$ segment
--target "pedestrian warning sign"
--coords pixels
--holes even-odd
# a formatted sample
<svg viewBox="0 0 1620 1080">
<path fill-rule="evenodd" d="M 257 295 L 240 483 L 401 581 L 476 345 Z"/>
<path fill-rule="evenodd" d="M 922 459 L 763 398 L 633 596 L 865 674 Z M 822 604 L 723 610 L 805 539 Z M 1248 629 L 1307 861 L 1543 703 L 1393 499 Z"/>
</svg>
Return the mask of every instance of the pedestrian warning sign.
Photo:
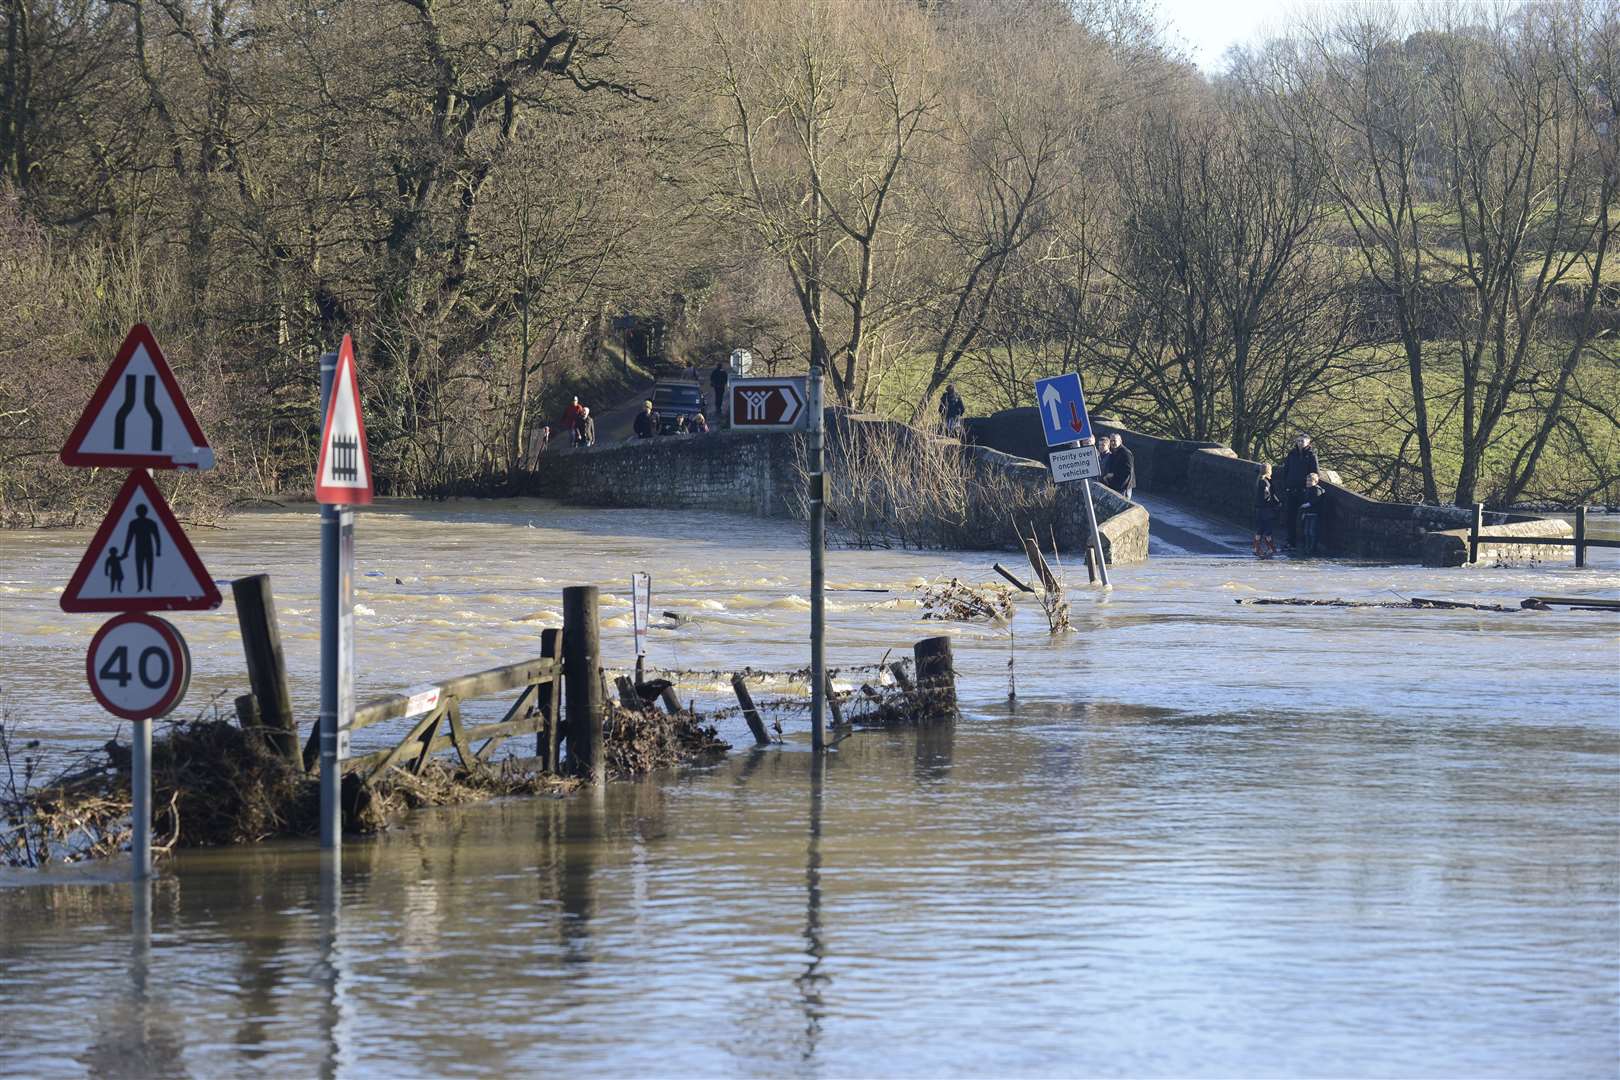
<svg viewBox="0 0 1620 1080">
<path fill-rule="evenodd" d="M 142 470 L 134 470 L 123 485 L 61 597 L 60 607 L 67 612 L 124 612 L 216 609 L 221 603 L 221 594 L 152 479 Z"/>
<path fill-rule="evenodd" d="M 148 325 L 136 324 L 128 335 L 60 452 L 61 461 L 67 465 L 206 470 L 213 467 L 213 453 Z"/>
<path fill-rule="evenodd" d="M 315 493 L 319 503 L 354 505 L 371 503 L 372 483 L 358 388 L 358 378 L 351 337 L 345 334 L 339 350 L 317 463 Z"/>
</svg>

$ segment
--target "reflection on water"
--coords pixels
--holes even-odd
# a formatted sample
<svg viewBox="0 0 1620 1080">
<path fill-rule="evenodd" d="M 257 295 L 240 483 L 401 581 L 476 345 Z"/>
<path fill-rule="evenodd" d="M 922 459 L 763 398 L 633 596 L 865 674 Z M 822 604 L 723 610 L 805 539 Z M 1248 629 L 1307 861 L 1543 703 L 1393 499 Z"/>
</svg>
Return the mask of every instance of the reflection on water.
<svg viewBox="0 0 1620 1080">
<path fill-rule="evenodd" d="M 1620 636 L 1610 615 L 1239 607 L 1237 596 L 1433 596 L 1513 602 L 1525 595 L 1620 590 L 1620 565 L 1449 570 L 1184 558 L 1119 570 L 1112 593 L 1074 592 L 1077 635 L 1049 642 L 1029 606 L 1005 629 L 951 625 L 965 716 L 953 726 L 856 734 L 820 762 L 798 740 L 681 775 L 576 795 L 423 812 L 383 836 L 346 846 L 339 875 L 304 843 L 182 853 L 135 898 L 119 865 L 1 877 L 0 942 L 0 1075 L 416 1075 L 561 1072 L 585 1075 L 1611 1075 L 1620 1052 Z M 701 669 L 803 665 L 805 565 L 792 528 L 702 515 L 572 511 L 515 503 L 367 515 L 360 532 L 363 693 L 507 660 L 533 647 L 568 582 L 603 583 L 610 617 L 624 615 L 630 570 L 652 571 L 656 605 L 692 619 L 652 634 L 652 663 Z M 79 683 L 93 617 L 62 617 L 51 589 L 71 571 L 82 537 L 0 533 L 0 675 L 18 719 L 55 746 L 99 745 L 109 734 Z M 889 593 L 834 594 L 829 662 L 868 663 L 942 627 L 919 619 L 911 583 L 943 575 L 987 576 L 982 555 L 833 552 L 830 580 Z M 273 573 L 300 707 L 311 713 L 315 690 L 314 515 L 274 513 L 197 538 L 214 574 Z M 199 667 L 190 704 L 241 691 L 239 646 L 230 609 L 179 617 Z M 630 656 L 629 629 L 609 620 L 609 656 Z M 720 704 L 725 682 L 690 687 L 702 705 Z M 1019 700 L 1005 705 L 1008 657 L 1015 659 Z"/>
<path fill-rule="evenodd" d="M 417 814 L 405 828 L 345 848 L 340 914 L 324 901 L 319 852 L 293 844 L 183 854 L 156 887 L 150 956 L 131 952 L 129 889 L 119 882 L 0 890 L 4 982 L 0 1074 L 140 1071 L 148 1075 L 533 1073 L 672 1074 L 1594 1075 L 1611 1073 L 1616 1054 L 1616 896 L 1620 741 L 1613 732 L 1462 717 L 1443 727 L 1384 718 L 1268 714 L 1200 719 L 1146 709 L 1034 706 L 972 712 L 952 729 L 857 734 L 822 764 L 798 745 L 738 755 L 710 770 L 563 799 L 531 799 Z"/>
</svg>

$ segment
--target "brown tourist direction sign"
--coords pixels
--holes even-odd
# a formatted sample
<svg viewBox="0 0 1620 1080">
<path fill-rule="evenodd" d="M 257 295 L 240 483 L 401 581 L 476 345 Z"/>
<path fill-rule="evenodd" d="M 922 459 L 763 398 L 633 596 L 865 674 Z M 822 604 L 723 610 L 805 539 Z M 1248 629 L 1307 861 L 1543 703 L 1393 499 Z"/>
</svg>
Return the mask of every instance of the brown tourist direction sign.
<svg viewBox="0 0 1620 1080">
<path fill-rule="evenodd" d="M 730 425 L 732 429 L 753 431 L 798 429 L 806 414 L 808 397 L 804 377 L 734 379 L 728 384 Z"/>
</svg>

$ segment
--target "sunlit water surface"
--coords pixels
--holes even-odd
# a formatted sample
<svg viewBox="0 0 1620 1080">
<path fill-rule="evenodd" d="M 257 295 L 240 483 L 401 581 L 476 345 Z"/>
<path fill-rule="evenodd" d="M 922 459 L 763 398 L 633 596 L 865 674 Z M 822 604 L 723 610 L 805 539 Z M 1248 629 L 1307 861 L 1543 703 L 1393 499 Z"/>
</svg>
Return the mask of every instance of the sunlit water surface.
<svg viewBox="0 0 1620 1080">
<path fill-rule="evenodd" d="M 0 877 L 0 987 L 0 1075 L 427 1075 L 488 1073 L 828 1075 L 1615 1076 L 1620 1055 L 1620 621 L 1612 615 L 1238 606 L 1241 596 L 1301 596 L 1377 600 L 1416 595 L 1517 604 L 1525 595 L 1620 594 L 1620 567 L 1527 566 L 1464 570 L 1185 557 L 1118 569 L 1110 595 L 1074 590 L 1075 634 L 1051 642 L 1030 604 L 1008 629 L 923 621 L 914 586 L 944 576 L 986 580 L 992 555 L 838 551 L 829 556 L 831 664 L 867 664 L 932 632 L 954 634 L 965 717 L 946 730 L 856 734 L 819 769 L 803 748 L 803 714 L 784 714 L 788 744 L 705 768 L 563 800 L 520 800 L 419 814 L 381 837 L 346 844 L 336 917 L 315 850 L 302 842 L 183 854 L 166 865 L 141 918 L 120 865 Z M 793 527 L 712 514 L 561 509 L 544 503 L 459 503 L 373 510 L 359 524 L 360 696 L 523 657 L 559 618 L 563 584 L 602 585 L 608 662 L 630 659 L 629 573 L 651 572 L 655 606 L 690 620 L 651 635 L 655 668 L 792 670 L 805 664 L 806 559 Z M 99 620 L 55 608 L 88 534 L 0 533 L 0 698 L 24 737 L 41 737 L 55 765 L 106 740 L 114 729 L 83 688 L 83 651 Z M 272 573 L 299 707 L 307 718 L 317 698 L 317 522 L 311 512 L 247 515 L 193 536 L 216 577 Z M 246 690 L 229 591 L 220 612 L 176 615 L 197 663 L 186 715 Z M 722 705 L 723 678 L 687 676 L 700 708 Z"/>
</svg>

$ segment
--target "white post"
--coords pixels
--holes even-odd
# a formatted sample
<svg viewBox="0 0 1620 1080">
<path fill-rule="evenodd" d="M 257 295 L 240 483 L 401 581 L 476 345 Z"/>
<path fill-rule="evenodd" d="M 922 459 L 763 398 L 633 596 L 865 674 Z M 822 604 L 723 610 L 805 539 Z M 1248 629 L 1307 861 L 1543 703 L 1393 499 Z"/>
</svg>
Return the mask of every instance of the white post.
<svg viewBox="0 0 1620 1080">
<path fill-rule="evenodd" d="M 1091 544 L 1094 552 L 1098 575 L 1098 583 L 1105 588 L 1111 587 L 1108 576 L 1107 563 L 1102 546 L 1090 486 L 1091 480 L 1085 479 L 1080 481 L 1088 523 Z"/>
<path fill-rule="evenodd" d="M 152 799 L 151 788 L 151 722 L 148 718 L 132 721 L 132 840 L 131 845 L 132 867 L 132 880 L 138 884 L 149 879 L 152 871 L 151 844 Z"/>
</svg>

